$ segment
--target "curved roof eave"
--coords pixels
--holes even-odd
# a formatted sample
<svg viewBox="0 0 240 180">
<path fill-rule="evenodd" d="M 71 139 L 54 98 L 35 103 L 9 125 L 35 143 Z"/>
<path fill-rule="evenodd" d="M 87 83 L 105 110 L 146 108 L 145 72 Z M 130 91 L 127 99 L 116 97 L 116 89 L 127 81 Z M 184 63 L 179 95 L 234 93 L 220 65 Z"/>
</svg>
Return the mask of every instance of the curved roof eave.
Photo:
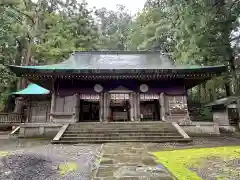
<svg viewBox="0 0 240 180">
<path fill-rule="evenodd" d="M 197 72 L 203 73 L 207 73 L 211 72 L 216 73 L 222 73 L 227 71 L 227 67 L 226 65 L 214 66 L 205 66 L 196 68 L 188 67 L 165 68 L 159 68 L 161 69 L 156 68 L 148 69 L 144 68 L 138 69 L 89 69 L 69 68 L 52 68 L 54 67 L 48 68 L 44 68 L 43 66 L 40 68 L 36 66 L 16 66 L 10 65 L 8 66 L 7 66 L 10 70 L 17 74 L 22 73 L 56 73 L 54 72 L 63 73 L 92 73 L 96 72 L 101 73 L 109 73 L 120 72 L 118 73 L 124 72 L 122 73 L 129 72 L 138 72 L 145 71 L 147 72 L 162 71 L 166 72 L 170 71 L 178 73 L 199 73 Z"/>
</svg>

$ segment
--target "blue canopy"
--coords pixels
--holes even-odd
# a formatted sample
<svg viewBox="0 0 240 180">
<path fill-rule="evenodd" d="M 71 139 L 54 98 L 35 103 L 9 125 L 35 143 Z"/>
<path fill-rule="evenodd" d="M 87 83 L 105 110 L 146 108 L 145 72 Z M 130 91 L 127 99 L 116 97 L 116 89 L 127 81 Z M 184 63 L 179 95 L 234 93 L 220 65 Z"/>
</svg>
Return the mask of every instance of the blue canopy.
<svg viewBox="0 0 240 180">
<path fill-rule="evenodd" d="M 36 84 L 29 84 L 28 87 L 22 90 L 15 92 L 14 92 L 11 94 L 18 95 L 40 95 L 49 94 L 50 92 L 50 91 Z"/>
</svg>

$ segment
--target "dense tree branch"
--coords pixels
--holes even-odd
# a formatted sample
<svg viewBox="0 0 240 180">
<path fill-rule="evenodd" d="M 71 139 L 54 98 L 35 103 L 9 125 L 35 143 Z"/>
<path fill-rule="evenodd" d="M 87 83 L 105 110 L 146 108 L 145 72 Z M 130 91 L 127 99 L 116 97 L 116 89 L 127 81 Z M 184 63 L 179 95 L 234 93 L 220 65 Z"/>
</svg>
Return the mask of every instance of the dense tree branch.
<svg viewBox="0 0 240 180">
<path fill-rule="evenodd" d="M 232 41 L 238 41 L 240 39 L 240 35 L 231 39 L 229 40 Z"/>
<path fill-rule="evenodd" d="M 240 0 L 235 0 L 237 1 L 233 1 L 229 8 L 230 12 L 232 8 L 239 3 L 240 3 Z"/>
<path fill-rule="evenodd" d="M 32 24 L 35 24 L 34 19 L 32 17 L 25 13 L 21 11 L 12 5 L 10 5 L 11 8 L 16 11 L 20 14 L 24 15 L 26 17 L 30 20 L 31 20 Z"/>
</svg>

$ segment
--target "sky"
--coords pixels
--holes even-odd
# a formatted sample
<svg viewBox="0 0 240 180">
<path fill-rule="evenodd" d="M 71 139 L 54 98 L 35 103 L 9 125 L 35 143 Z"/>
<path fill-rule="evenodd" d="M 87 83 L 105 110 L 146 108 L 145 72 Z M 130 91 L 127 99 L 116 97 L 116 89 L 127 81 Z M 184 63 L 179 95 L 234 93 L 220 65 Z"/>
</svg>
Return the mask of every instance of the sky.
<svg viewBox="0 0 240 180">
<path fill-rule="evenodd" d="M 125 5 L 130 12 L 131 10 L 131 14 L 135 14 L 138 10 L 143 8 L 144 4 L 147 1 L 145 0 L 114 0 L 86 0 L 86 1 L 89 5 L 89 7 L 94 7 L 99 8 L 104 7 L 111 10 L 116 10 L 116 5 L 118 4 Z"/>
</svg>

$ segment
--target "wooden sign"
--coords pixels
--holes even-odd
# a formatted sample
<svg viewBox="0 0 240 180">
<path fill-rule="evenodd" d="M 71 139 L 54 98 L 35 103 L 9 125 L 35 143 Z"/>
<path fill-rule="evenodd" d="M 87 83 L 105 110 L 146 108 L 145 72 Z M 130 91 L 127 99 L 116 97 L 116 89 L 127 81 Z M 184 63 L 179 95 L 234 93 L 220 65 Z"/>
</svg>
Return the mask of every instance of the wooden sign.
<svg viewBox="0 0 240 180">
<path fill-rule="evenodd" d="M 110 94 L 111 97 L 110 98 L 114 100 L 114 99 L 118 100 L 119 99 L 124 100 L 125 99 L 129 99 L 129 94 Z"/>
<path fill-rule="evenodd" d="M 80 97 L 80 99 L 87 100 L 99 100 L 99 95 L 97 94 L 81 94 Z"/>
<path fill-rule="evenodd" d="M 140 94 L 140 100 L 144 100 L 142 101 L 146 100 L 150 100 L 159 99 L 159 95 L 157 94 Z"/>
</svg>

